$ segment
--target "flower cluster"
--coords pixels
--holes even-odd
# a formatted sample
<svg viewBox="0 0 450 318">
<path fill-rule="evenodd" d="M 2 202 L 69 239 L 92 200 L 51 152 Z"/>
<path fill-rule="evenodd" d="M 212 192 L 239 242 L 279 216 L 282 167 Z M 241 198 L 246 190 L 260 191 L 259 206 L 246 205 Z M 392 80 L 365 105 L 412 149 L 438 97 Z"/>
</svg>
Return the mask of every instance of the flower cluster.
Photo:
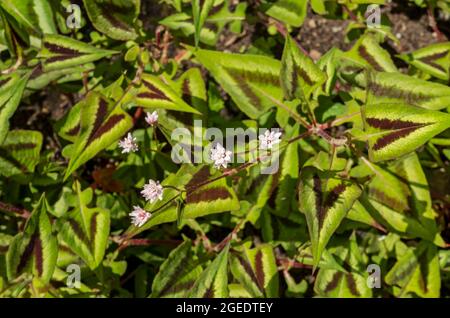
<svg viewBox="0 0 450 318">
<path fill-rule="evenodd" d="M 160 185 L 159 181 L 155 181 L 151 179 L 144 186 L 141 194 L 146 201 L 153 203 L 158 200 L 163 200 L 163 191 L 164 189 L 162 185 Z M 132 224 L 138 227 L 140 227 L 144 224 L 151 218 L 151 214 L 142 208 L 138 206 L 134 206 L 133 211 L 129 214 L 132 219 Z"/>
<path fill-rule="evenodd" d="M 214 161 L 214 166 L 217 168 L 224 167 L 222 168 L 227 168 L 227 164 L 231 162 L 231 158 L 232 152 L 227 150 L 219 143 L 211 149 L 210 154 L 210 160 Z M 258 137 L 259 141 L 260 149 L 271 149 L 277 144 L 281 142 L 282 133 L 274 131 L 266 130 L 264 134 L 263 134 Z"/>
<path fill-rule="evenodd" d="M 145 183 L 143 190 L 142 189 L 141 194 L 145 199 L 145 200 L 150 202 L 151 203 L 152 203 L 158 200 L 162 200 L 163 196 L 163 188 L 160 184 L 159 181 L 154 182 L 156 181 L 150 179 L 146 185 Z"/>
<path fill-rule="evenodd" d="M 157 112 L 155 111 L 151 113 L 147 112 L 146 115 L 145 120 L 150 126 L 154 126 L 158 121 L 158 119 L 159 117 Z"/>
<path fill-rule="evenodd" d="M 127 153 L 134 152 L 138 151 L 139 148 L 136 142 L 136 138 L 131 135 L 133 134 L 129 133 L 128 132 L 127 138 L 126 136 L 123 140 L 119 141 L 119 147 L 122 148 L 122 153 Z"/>
<path fill-rule="evenodd" d="M 223 147 L 219 142 L 210 150 L 210 159 L 213 161 L 215 168 L 227 168 L 227 165 L 232 161 L 232 152 Z M 159 182 L 150 179 L 144 186 L 140 193 L 147 202 L 153 203 L 163 199 L 163 194 L 164 188 Z M 272 149 L 277 144 L 281 142 L 282 133 L 280 132 L 271 131 L 267 130 L 265 133 L 259 136 L 259 145 L 260 149 Z M 131 216 L 132 222 L 135 226 L 140 227 L 146 223 L 151 217 L 151 213 L 138 206 L 134 206 L 132 211 L 129 215 Z M 129 133 L 126 139 L 119 143 L 119 147 L 123 148 L 123 152 L 137 151 L 136 139 Z M 152 113 L 147 113 L 146 122 L 150 125 L 154 125 L 158 119 L 158 114 L 154 112 Z"/>
<path fill-rule="evenodd" d="M 216 146 L 211 149 L 210 154 L 210 158 L 213 162 L 214 160 L 214 165 L 216 168 L 220 168 L 221 166 L 226 169 L 227 165 L 227 164 L 231 162 L 231 156 L 232 152 L 227 150 L 220 144 L 216 144 Z"/>
<path fill-rule="evenodd" d="M 126 153 L 135 152 L 139 150 L 139 149 L 136 138 L 130 133 L 128 133 L 128 135 L 123 139 L 119 141 L 119 147 L 122 148 L 122 153 Z M 158 114 L 155 110 L 153 113 L 146 113 L 146 117 L 145 119 L 147 123 L 151 126 L 153 126 L 157 123 L 158 119 Z"/>
<path fill-rule="evenodd" d="M 162 200 L 163 196 L 163 188 L 158 181 L 149 180 L 147 184 L 145 184 L 143 189 L 141 193 L 145 200 L 151 203 L 155 202 L 157 200 Z M 134 206 L 132 211 L 129 215 L 131 219 L 132 224 L 138 227 L 140 227 L 146 223 L 150 219 L 152 215 L 148 212 L 142 208 L 138 206 Z M 122 150 L 122 153 L 126 153 L 135 152 L 139 150 L 136 138 L 129 132 L 128 135 L 123 139 L 119 141 L 119 146 Z M 158 121 L 158 113 L 155 111 L 151 113 L 146 113 L 145 121 L 151 126 L 155 126 Z"/>
<path fill-rule="evenodd" d="M 146 223 L 151 217 L 151 213 L 148 212 L 138 206 L 134 206 L 133 209 L 133 211 L 128 215 L 130 215 L 132 220 L 132 224 L 138 227 L 140 227 Z"/>
<path fill-rule="evenodd" d="M 260 149 L 272 149 L 274 145 L 275 145 L 281 142 L 281 137 L 282 133 L 274 131 L 266 130 L 264 134 L 258 137 L 260 145 Z"/>
</svg>

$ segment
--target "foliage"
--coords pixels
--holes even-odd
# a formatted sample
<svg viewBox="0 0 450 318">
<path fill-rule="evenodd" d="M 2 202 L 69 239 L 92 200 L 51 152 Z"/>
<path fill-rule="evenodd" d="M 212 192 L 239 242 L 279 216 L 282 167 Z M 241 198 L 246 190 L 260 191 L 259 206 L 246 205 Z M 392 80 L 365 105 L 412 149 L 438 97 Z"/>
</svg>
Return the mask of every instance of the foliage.
<svg viewBox="0 0 450 318">
<path fill-rule="evenodd" d="M 0 123 L 0 297 L 449 297 L 450 283 L 449 221 L 450 135 L 450 42 L 443 41 L 396 55 L 385 49 L 388 41 L 398 41 L 385 19 L 379 28 L 367 28 L 363 18 L 369 4 L 384 5 L 386 1 L 300 1 L 168 0 L 162 1 L 82 0 L 74 6 L 67 0 L 0 1 L 1 32 Z M 347 29 L 348 51 L 334 48 L 314 60 L 295 35 L 310 14 L 350 21 Z M 425 13 L 448 12 L 448 1 L 410 1 Z M 231 140 L 250 133 L 257 138 L 230 144 L 217 138 L 216 133 L 234 128 Z M 81 283 L 69 287 L 73 265 L 80 270 Z M 32 121 L 25 110 L 37 108 L 40 119 Z M 376 266 L 382 275 L 376 280 L 370 266 Z M 242 35 L 251 27 L 255 29 L 252 39 Z M 277 164 L 275 171 L 267 172 L 273 159 Z M 56 118 L 48 113 L 58 110 L 62 113 Z"/>
</svg>

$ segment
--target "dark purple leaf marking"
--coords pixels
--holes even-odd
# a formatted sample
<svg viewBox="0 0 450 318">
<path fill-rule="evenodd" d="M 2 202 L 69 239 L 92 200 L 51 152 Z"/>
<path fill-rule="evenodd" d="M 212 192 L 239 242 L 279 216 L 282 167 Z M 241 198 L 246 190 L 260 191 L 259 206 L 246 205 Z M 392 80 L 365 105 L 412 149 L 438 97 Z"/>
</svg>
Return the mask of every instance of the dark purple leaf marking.
<svg viewBox="0 0 450 318">
<path fill-rule="evenodd" d="M 69 219 L 67 220 L 68 224 L 80 241 L 81 241 L 85 244 L 88 245 L 89 241 L 85 233 L 78 222 L 74 219 Z"/>
<path fill-rule="evenodd" d="M 39 276 L 42 276 L 43 272 L 43 253 L 42 242 L 40 236 L 41 235 L 37 235 L 34 246 L 34 250 L 35 262 L 36 270 Z"/>
<path fill-rule="evenodd" d="M 261 250 L 258 250 L 255 257 L 255 263 L 256 275 L 258 283 L 258 285 L 262 288 L 264 287 L 265 281 L 265 277 L 263 263 L 263 254 Z"/>
<path fill-rule="evenodd" d="M 374 57 L 375 56 L 370 55 L 365 46 L 361 45 L 360 45 L 358 49 L 358 51 L 361 57 L 363 57 L 375 70 L 380 72 L 384 71 L 384 68 L 378 63 Z"/>
<path fill-rule="evenodd" d="M 95 249 L 95 239 L 97 232 L 97 218 L 99 214 L 98 212 L 97 212 L 93 214 L 90 221 L 90 233 L 91 247 L 94 252 Z"/>
<path fill-rule="evenodd" d="M 149 90 L 138 94 L 137 96 L 138 98 L 149 99 L 156 99 L 168 101 L 172 100 L 166 96 L 163 92 L 151 83 L 147 81 L 143 81 L 144 86 Z"/>
<path fill-rule="evenodd" d="M 378 201 L 386 205 L 392 209 L 396 211 L 401 211 L 403 212 L 408 210 L 409 209 L 408 205 L 394 197 L 390 196 L 384 191 L 382 191 L 373 187 L 372 186 L 369 190 L 369 195 Z"/>
<path fill-rule="evenodd" d="M 379 138 L 373 147 L 374 150 L 378 150 L 383 148 L 397 140 L 407 136 L 419 129 L 428 126 L 434 123 L 417 123 L 409 121 L 372 118 L 366 118 L 367 124 L 375 128 L 386 130 L 394 130 L 386 135 Z"/>
<path fill-rule="evenodd" d="M 209 287 L 208 287 L 206 291 L 203 296 L 203 298 L 214 298 L 214 287 L 213 285 Z"/>
<path fill-rule="evenodd" d="M 244 69 L 240 69 L 231 67 L 224 67 L 225 71 L 232 77 L 239 86 L 244 93 L 254 106 L 258 109 L 262 109 L 262 105 L 260 97 L 254 92 L 249 83 L 253 83 L 265 85 L 279 86 L 280 82 L 279 77 L 269 73 L 265 73 L 256 71 L 248 71 Z"/>
<path fill-rule="evenodd" d="M 421 102 L 425 102 L 431 99 L 433 97 L 422 95 L 424 94 L 413 92 L 415 91 L 410 91 L 404 90 L 398 87 L 390 86 L 384 86 L 380 84 L 374 82 L 370 82 L 368 86 L 369 91 L 375 96 L 391 98 L 401 99 L 405 100 L 408 104 L 415 105 Z"/>
<path fill-rule="evenodd" d="M 68 131 L 67 130 L 66 135 L 71 136 L 77 136 L 80 130 L 80 124 L 77 124 L 76 126 L 72 128 Z"/>
<path fill-rule="evenodd" d="M 419 59 L 419 61 L 423 62 L 424 63 L 435 68 L 436 68 L 445 73 L 447 72 L 444 67 L 436 63 L 435 61 L 444 57 L 448 55 L 449 53 L 449 51 L 447 50 L 442 52 L 441 52 L 430 55 Z"/>
<path fill-rule="evenodd" d="M 17 151 L 33 149 L 37 147 L 37 144 L 33 143 L 29 142 L 31 143 L 20 143 L 14 144 L 4 145 L 1 147 L 5 149 L 8 151 Z"/>
<path fill-rule="evenodd" d="M 17 273 L 21 273 L 24 269 L 31 258 L 34 248 L 37 239 L 39 239 L 39 235 L 38 233 L 34 233 L 31 237 L 29 242 L 24 250 L 23 254 L 21 255 L 19 263 L 17 267 Z"/>
<path fill-rule="evenodd" d="M 347 273 L 346 276 L 347 285 L 348 285 L 350 291 L 353 295 L 358 297 L 361 296 L 361 295 L 357 288 L 356 281 L 354 277 L 351 273 Z"/>
<path fill-rule="evenodd" d="M 79 56 L 83 54 L 84 53 L 79 52 L 79 51 L 69 48 L 53 43 L 47 42 L 45 42 L 44 45 L 51 53 L 61 55 L 65 55 L 70 57 Z"/>
<path fill-rule="evenodd" d="M 347 186 L 343 183 L 338 185 L 332 189 L 327 193 L 325 199 L 322 190 L 322 181 L 318 175 L 313 175 L 314 192 L 316 197 L 316 203 L 315 201 L 316 206 L 317 216 L 319 227 L 319 231 L 322 229 L 326 216 L 328 212 L 335 204 L 338 200 L 341 195 L 346 189 Z"/>
<path fill-rule="evenodd" d="M 225 200 L 232 197 L 228 190 L 224 187 L 218 187 L 216 188 L 200 189 L 194 192 L 187 195 L 186 200 L 187 204 L 206 202 L 210 202 L 218 200 Z"/>
<path fill-rule="evenodd" d="M 121 114 L 115 114 L 117 115 L 113 115 L 107 119 L 106 123 L 101 126 L 92 136 L 89 140 L 86 146 L 87 146 L 97 139 L 101 138 L 102 136 L 108 132 L 115 126 L 124 119 L 125 119 L 125 115 Z"/>
<path fill-rule="evenodd" d="M 240 265 L 241 265 L 245 272 L 257 286 L 258 288 L 264 296 L 264 284 L 262 284 L 261 286 L 260 281 L 257 277 L 257 276 L 253 270 L 250 263 L 240 255 L 236 253 L 237 254 L 234 254 L 238 261 Z"/>
<path fill-rule="evenodd" d="M 333 275 L 331 280 L 326 286 L 324 290 L 325 293 L 328 293 L 332 291 L 337 288 L 339 282 L 343 275 L 343 273 L 338 271 L 336 271 Z"/>
</svg>

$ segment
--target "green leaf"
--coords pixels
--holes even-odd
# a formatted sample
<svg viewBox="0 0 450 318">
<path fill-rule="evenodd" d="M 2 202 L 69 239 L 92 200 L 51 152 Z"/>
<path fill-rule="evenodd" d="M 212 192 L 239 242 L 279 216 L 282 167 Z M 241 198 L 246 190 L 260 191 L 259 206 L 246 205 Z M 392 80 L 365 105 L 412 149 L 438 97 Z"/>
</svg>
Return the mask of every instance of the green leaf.
<svg viewBox="0 0 450 318">
<path fill-rule="evenodd" d="M 52 231 L 52 226 L 47 213 L 48 209 L 48 205 L 44 195 L 42 195 L 25 226 L 24 231 L 16 235 L 10 245 L 7 255 L 7 268 L 8 278 L 11 280 L 24 272 L 29 272 L 43 284 L 47 284 L 51 279 L 55 269 L 58 252 L 57 240 Z"/>
<path fill-rule="evenodd" d="M 229 245 L 227 245 L 220 253 L 210 264 L 203 272 L 200 276 L 195 282 L 192 288 L 186 297 L 190 298 L 224 298 L 228 297 L 228 273 L 227 269 L 229 249 Z"/>
<path fill-rule="evenodd" d="M 156 76 L 148 74 L 144 74 L 142 77 L 142 83 L 138 89 L 131 94 L 135 94 L 135 104 L 145 107 L 164 109 L 186 112 L 197 114 L 202 114 L 197 110 L 190 106 L 168 85 L 164 83 L 161 79 Z"/>
<path fill-rule="evenodd" d="M 211 46 L 215 46 L 224 28 L 228 25 L 227 31 L 228 30 L 234 33 L 241 33 L 242 27 L 242 22 L 245 17 L 245 12 L 247 7 L 247 3 L 241 2 L 236 5 L 230 0 L 222 0 L 218 1 L 214 1 L 214 6 L 209 10 L 209 14 L 206 18 L 205 22 L 199 32 L 198 37 L 199 42 L 201 42 Z M 159 21 L 159 23 L 173 30 L 179 30 L 187 37 L 193 35 L 195 36 L 196 30 L 193 17 L 183 12 L 177 12 Z M 199 15 L 202 13 L 197 10 L 192 13 Z"/>
<path fill-rule="evenodd" d="M 300 27 L 303 23 L 307 13 L 308 0 L 277 0 L 265 13 L 270 16 L 294 27 Z"/>
<path fill-rule="evenodd" d="M 140 0 L 83 0 L 84 5 L 90 19 L 97 30 L 116 40 L 134 40 L 138 35 L 135 29 L 136 21 L 140 12 Z"/>
<path fill-rule="evenodd" d="M 171 252 L 160 268 L 158 273 L 153 280 L 151 298 L 168 297 L 185 297 L 194 284 L 196 279 L 201 275 L 202 271 L 199 260 L 196 258 L 193 247 L 192 241 L 187 240 L 173 250 Z"/>
<path fill-rule="evenodd" d="M 320 171 L 312 167 L 306 167 L 301 171 L 299 190 L 299 208 L 301 212 L 305 213 L 312 246 L 312 251 L 314 259 L 314 268 L 318 265 L 323 251 L 332 235 L 360 195 L 362 190 L 355 184 L 349 181 L 335 178 L 329 173 Z"/>
<path fill-rule="evenodd" d="M 439 110 L 450 106 L 450 87 L 444 85 L 415 78 L 399 73 L 376 73 L 369 77 L 369 83 L 367 86 L 368 95 L 367 100 L 367 104 L 389 103 L 404 103 L 432 110 Z"/>
<path fill-rule="evenodd" d="M 2 144 L 8 133 L 9 127 L 9 120 L 13 115 L 17 108 L 20 102 L 29 77 L 29 73 L 24 76 L 20 76 L 18 73 L 14 73 L 14 74 L 0 78 L 1 87 L 0 88 L 0 145 Z"/>
<path fill-rule="evenodd" d="M 339 298 L 367 298 L 372 296 L 372 292 L 367 283 L 367 273 L 363 268 L 361 258 L 361 254 L 354 235 L 351 236 L 348 246 L 342 246 L 336 253 L 339 259 L 343 259 L 346 264 L 343 266 L 350 270 L 344 272 L 339 270 L 331 269 L 321 268 L 317 276 L 314 289 L 317 294 L 324 297 Z"/>
<path fill-rule="evenodd" d="M 436 223 L 428 183 L 418 158 L 416 154 L 412 153 L 401 160 L 394 162 L 384 169 L 372 163 L 372 167 L 377 173 L 367 186 L 368 198 L 370 203 L 363 199 L 361 202 L 365 209 L 385 226 L 404 235 L 408 236 L 419 237 L 434 243 L 439 246 L 445 246 L 445 243 L 441 237 Z"/>
<path fill-rule="evenodd" d="M 398 258 L 397 262 L 391 269 L 385 278 L 386 283 L 394 286 L 394 293 L 396 297 L 407 297 L 409 292 L 421 297 L 440 298 L 441 280 L 438 251 L 435 246 L 425 241 L 421 241 L 418 246 L 414 248 L 410 248 Z"/>
<path fill-rule="evenodd" d="M 185 199 L 186 203 L 184 207 L 183 216 L 184 219 L 195 218 L 207 215 L 229 211 L 238 210 L 240 206 L 236 195 L 234 191 L 227 183 L 225 177 L 198 188 L 197 186 L 215 178 L 219 176 L 221 172 L 211 173 L 209 166 L 200 166 L 196 167 L 189 165 L 183 165 L 176 174 L 169 175 L 161 184 L 164 186 L 170 186 L 180 189 L 184 188 L 189 191 Z M 176 201 L 168 202 L 178 196 L 178 190 L 166 188 L 163 194 L 163 200 L 146 205 L 145 209 L 150 212 L 157 210 L 152 216 L 149 221 L 140 228 L 132 227 L 127 232 L 136 234 L 162 223 L 173 222 L 177 220 L 177 206 Z"/>
<path fill-rule="evenodd" d="M 195 29 L 195 43 L 196 47 L 198 46 L 200 39 L 200 32 L 208 16 L 208 15 L 214 4 L 215 0 L 207 0 L 200 2 L 200 0 L 192 0 L 192 5 L 193 17 Z"/>
<path fill-rule="evenodd" d="M 383 49 L 373 35 L 367 34 L 358 40 L 351 50 L 343 54 L 344 58 L 355 62 L 369 69 L 374 70 L 380 72 L 397 72 L 397 69 L 390 56 L 388 52 Z"/>
<path fill-rule="evenodd" d="M 0 175 L 7 177 L 9 177 L 26 173 L 33 173 L 35 166 L 39 163 L 40 153 L 42 147 L 43 137 L 41 133 L 37 131 L 19 130 L 14 130 L 9 132 L 4 142 L 0 147 Z"/>
<path fill-rule="evenodd" d="M 261 245 L 254 249 L 244 248 L 243 252 L 239 253 L 235 252 L 231 254 L 231 270 L 234 277 L 239 281 L 249 294 L 252 297 L 266 297 L 271 298 L 278 297 L 279 290 L 278 271 L 272 246 L 268 245 Z"/>
<path fill-rule="evenodd" d="M 313 61 L 301 51 L 293 39 L 289 35 L 286 39 L 282 60 L 282 64 L 280 76 L 280 82 L 284 91 L 285 97 L 290 100 L 297 98 L 307 100 L 309 100 L 311 94 L 326 81 L 327 77 Z"/>
<path fill-rule="evenodd" d="M 39 57 L 44 59 L 43 64 L 44 71 L 49 71 L 76 66 L 95 61 L 107 56 L 118 53 L 117 52 L 110 50 L 99 49 L 83 42 L 78 41 L 71 38 L 59 35 L 46 34 L 43 39 L 41 51 Z"/>
<path fill-rule="evenodd" d="M 88 94 L 85 102 L 81 103 L 80 110 L 80 127 L 77 139 L 73 147 L 73 152 L 65 176 L 65 180 L 80 166 L 92 158 L 98 153 L 111 145 L 124 135 L 133 125 L 133 119 L 122 109 L 120 104 L 115 103 L 111 100 L 105 97 L 100 93 L 93 91 Z"/>
<path fill-rule="evenodd" d="M 110 228 L 110 217 L 108 211 L 100 208 L 87 208 L 92 199 L 92 189 L 88 188 L 82 192 L 79 182 L 74 182 L 74 190 L 77 195 L 77 203 L 75 208 L 71 211 L 62 219 L 58 220 L 58 224 L 60 228 L 59 236 L 73 252 L 83 259 L 92 270 L 98 267 L 102 262 L 105 252 L 107 246 Z"/>
<path fill-rule="evenodd" d="M 298 143 L 293 143 L 288 145 L 281 159 L 281 165 L 278 180 L 278 185 L 276 189 L 275 204 L 276 210 L 280 212 L 281 215 L 286 217 L 297 212 L 297 203 L 295 199 L 296 195 L 299 173 L 299 164 Z"/>
<path fill-rule="evenodd" d="M 363 117 L 366 136 L 369 148 L 369 156 L 371 161 L 376 162 L 386 160 L 395 159 L 403 155 L 413 151 L 433 137 L 450 127 L 450 115 L 445 113 L 423 109 L 405 104 L 391 103 L 375 104 L 368 105 L 363 108 Z"/>
<path fill-rule="evenodd" d="M 0 6 L 13 17 L 23 26 L 28 30 L 35 34 L 54 33 L 58 33 L 53 19 L 54 15 L 50 4 L 48 0 L 23 0 L 19 1 L 9 0 L 0 0 Z"/>
<path fill-rule="evenodd" d="M 446 42 L 440 43 L 433 44 L 410 53 L 399 55 L 399 57 L 411 65 L 424 72 L 430 74 L 435 77 L 444 80 L 448 80 L 450 77 L 450 42 Z"/>
<path fill-rule="evenodd" d="M 231 97 L 240 109 L 251 118 L 257 118 L 266 112 L 273 104 L 272 100 L 261 93 L 261 91 L 277 100 L 281 100 L 283 95 L 280 85 L 279 77 L 281 66 L 280 62 L 274 59 L 263 56 L 245 54 L 238 54 L 224 53 L 206 50 L 198 50 L 193 52 L 200 63 L 207 68 L 214 78 Z"/>
</svg>

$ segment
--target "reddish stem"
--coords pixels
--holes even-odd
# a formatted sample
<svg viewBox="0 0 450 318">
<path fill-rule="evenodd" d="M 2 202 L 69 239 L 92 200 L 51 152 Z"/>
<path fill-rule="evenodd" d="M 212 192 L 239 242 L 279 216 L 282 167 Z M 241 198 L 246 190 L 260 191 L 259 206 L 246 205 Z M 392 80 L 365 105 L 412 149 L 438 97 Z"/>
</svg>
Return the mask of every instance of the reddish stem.
<svg viewBox="0 0 450 318">
<path fill-rule="evenodd" d="M 120 245 L 119 250 L 121 250 L 129 246 L 143 246 L 158 245 L 162 245 L 177 246 L 182 243 L 182 241 L 176 240 L 168 240 L 148 239 L 130 239 L 125 241 Z"/>
<path fill-rule="evenodd" d="M 446 40 L 445 37 L 441 31 L 439 30 L 436 19 L 435 20 L 434 9 L 430 5 L 427 10 L 427 12 L 429 20 L 429 24 L 430 26 L 436 34 L 437 38 L 438 41 L 442 42 Z"/>
<path fill-rule="evenodd" d="M 31 212 L 23 208 L 19 208 L 3 202 L 0 202 L 0 210 L 6 211 L 7 212 L 16 214 L 21 217 L 25 219 L 27 219 L 31 216 Z"/>
<path fill-rule="evenodd" d="M 143 113 L 143 111 L 142 107 L 138 107 L 134 115 L 134 124 L 136 124 L 139 119 L 142 115 Z"/>
</svg>

